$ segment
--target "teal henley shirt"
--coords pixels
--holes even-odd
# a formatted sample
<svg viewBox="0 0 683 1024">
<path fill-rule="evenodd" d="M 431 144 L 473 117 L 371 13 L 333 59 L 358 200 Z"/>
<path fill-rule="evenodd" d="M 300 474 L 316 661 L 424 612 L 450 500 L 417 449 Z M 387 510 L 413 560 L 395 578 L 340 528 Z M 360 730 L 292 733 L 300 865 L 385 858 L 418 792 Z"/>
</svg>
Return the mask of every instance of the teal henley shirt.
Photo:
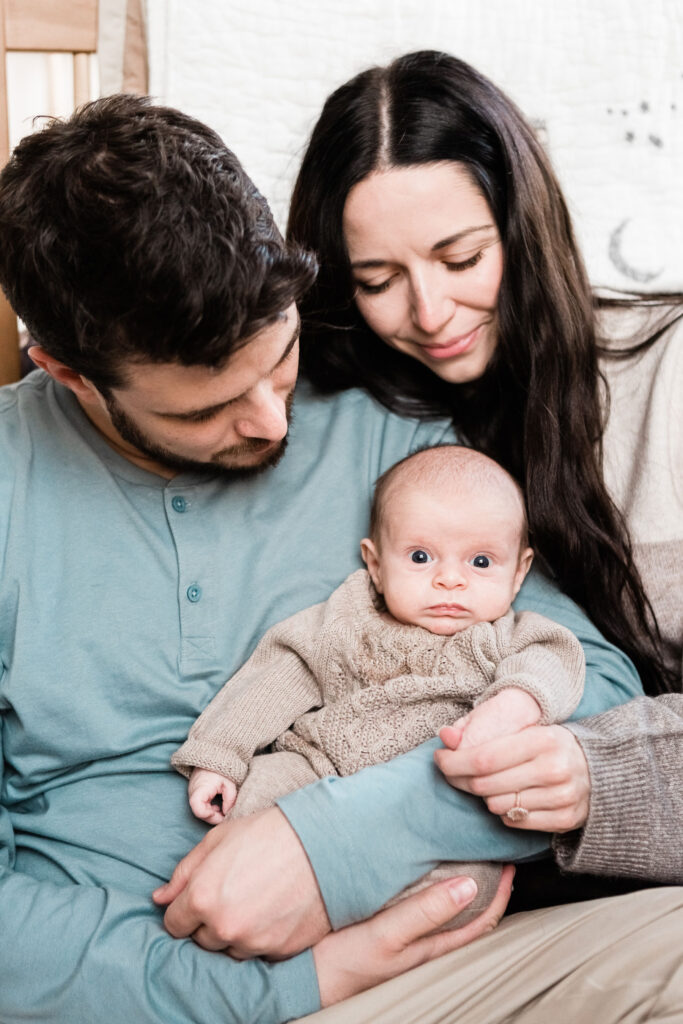
<svg viewBox="0 0 683 1024">
<path fill-rule="evenodd" d="M 385 468 L 417 447 L 451 439 L 447 426 L 401 419 L 355 390 L 321 400 L 299 387 L 288 449 L 280 465 L 248 480 L 184 474 L 167 481 L 119 457 L 88 421 L 71 394 L 40 371 L 0 392 L 0 1020 L 4 1024 L 33 1020 L 49 1024 L 275 1024 L 310 1013 L 320 1006 L 311 952 L 281 963 L 238 962 L 169 936 L 149 895 L 206 831 L 188 809 L 185 780 L 170 769 L 168 760 L 201 710 L 245 659 L 269 625 L 326 597 L 359 562 L 359 540 L 365 534 L 372 484 Z M 280 802 L 305 845 L 335 926 L 366 916 L 439 859 L 523 859 L 547 848 L 547 837 L 504 829 L 482 803 L 447 786 L 432 765 L 433 742 L 399 759 L 345 779 L 325 780 Z M 571 603 L 536 576 L 526 584 L 516 606 L 533 608 L 575 629 L 586 650 L 589 674 L 581 714 L 601 710 L 641 692 L 633 666 L 598 634 Z"/>
</svg>

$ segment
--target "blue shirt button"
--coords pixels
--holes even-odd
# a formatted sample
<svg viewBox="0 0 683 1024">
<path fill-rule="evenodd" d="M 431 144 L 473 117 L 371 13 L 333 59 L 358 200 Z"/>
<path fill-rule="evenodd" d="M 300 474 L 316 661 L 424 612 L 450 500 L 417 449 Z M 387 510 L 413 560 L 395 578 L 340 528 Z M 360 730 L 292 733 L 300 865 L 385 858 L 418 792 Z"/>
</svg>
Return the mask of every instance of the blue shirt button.
<svg viewBox="0 0 683 1024">
<path fill-rule="evenodd" d="M 184 497 L 177 495 L 172 498 L 171 504 L 174 510 L 179 513 L 183 513 L 186 511 L 188 503 Z"/>
<path fill-rule="evenodd" d="M 202 594 L 202 590 L 200 586 L 196 584 L 193 584 L 188 587 L 186 592 L 188 600 L 193 603 L 198 602 L 201 598 Z"/>
</svg>

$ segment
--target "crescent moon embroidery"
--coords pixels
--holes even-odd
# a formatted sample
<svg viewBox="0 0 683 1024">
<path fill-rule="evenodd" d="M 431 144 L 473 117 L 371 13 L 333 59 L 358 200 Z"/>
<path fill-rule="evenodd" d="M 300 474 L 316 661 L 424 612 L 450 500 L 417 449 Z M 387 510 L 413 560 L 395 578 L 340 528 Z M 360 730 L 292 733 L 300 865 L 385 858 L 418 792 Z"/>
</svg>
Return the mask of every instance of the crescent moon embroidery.
<svg viewBox="0 0 683 1024">
<path fill-rule="evenodd" d="M 648 283 L 661 275 L 663 267 L 653 272 L 638 269 L 631 266 L 624 258 L 621 252 L 621 246 L 623 233 L 630 220 L 626 218 L 610 235 L 608 254 L 610 260 L 619 272 L 630 279 L 640 283 Z"/>
</svg>

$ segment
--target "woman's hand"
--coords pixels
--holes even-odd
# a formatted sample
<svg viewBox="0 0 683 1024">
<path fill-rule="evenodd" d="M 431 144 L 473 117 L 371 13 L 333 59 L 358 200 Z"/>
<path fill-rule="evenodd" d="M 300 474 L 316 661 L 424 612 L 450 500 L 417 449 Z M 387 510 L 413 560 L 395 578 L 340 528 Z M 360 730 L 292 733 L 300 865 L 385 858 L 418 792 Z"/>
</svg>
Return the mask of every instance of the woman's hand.
<svg viewBox="0 0 683 1024">
<path fill-rule="evenodd" d="M 368 920 L 329 934 L 312 948 L 323 1008 L 329 1006 L 465 945 L 495 928 L 506 909 L 510 896 L 514 868 L 508 865 L 504 868 L 496 896 L 484 912 L 461 928 L 436 932 L 470 903 L 477 891 L 471 879 L 455 878 L 433 885 L 385 910 Z"/>
<path fill-rule="evenodd" d="M 462 730 L 456 726 L 443 728 L 439 735 L 446 748 L 434 752 L 436 764 L 452 787 L 483 797 L 489 810 L 510 827 L 557 833 L 567 832 L 582 827 L 588 816 L 591 784 L 588 766 L 581 747 L 571 732 L 560 726 L 531 726 L 512 736 L 506 736 L 466 749 L 458 749 Z M 526 809 L 529 813 L 512 821 L 505 815 L 515 806 Z"/>
</svg>

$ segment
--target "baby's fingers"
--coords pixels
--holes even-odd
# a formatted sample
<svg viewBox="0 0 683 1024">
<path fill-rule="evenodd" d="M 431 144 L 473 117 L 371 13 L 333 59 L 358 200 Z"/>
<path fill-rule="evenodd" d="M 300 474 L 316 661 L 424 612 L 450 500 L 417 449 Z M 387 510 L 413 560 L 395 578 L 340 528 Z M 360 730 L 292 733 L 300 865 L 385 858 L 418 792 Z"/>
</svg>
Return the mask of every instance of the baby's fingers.
<svg viewBox="0 0 683 1024">
<path fill-rule="evenodd" d="M 216 796 L 222 797 L 220 791 L 216 792 L 215 787 L 208 789 L 199 787 L 189 795 L 189 802 L 191 810 L 196 817 L 210 824 L 217 824 L 224 820 L 224 815 L 220 807 L 215 805 L 213 801 Z"/>
</svg>

